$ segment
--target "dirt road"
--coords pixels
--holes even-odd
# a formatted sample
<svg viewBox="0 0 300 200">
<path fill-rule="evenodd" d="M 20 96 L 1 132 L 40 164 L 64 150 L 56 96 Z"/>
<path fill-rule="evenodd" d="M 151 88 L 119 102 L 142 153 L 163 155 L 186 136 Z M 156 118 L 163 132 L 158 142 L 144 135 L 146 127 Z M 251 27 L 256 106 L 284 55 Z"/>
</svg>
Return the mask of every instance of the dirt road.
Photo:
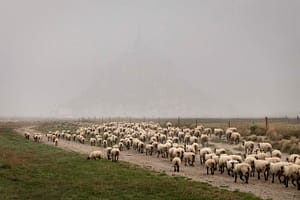
<svg viewBox="0 0 300 200">
<path fill-rule="evenodd" d="M 196 161 L 195 167 L 181 165 L 181 172 L 176 175 L 188 177 L 196 181 L 205 182 L 215 186 L 230 190 L 238 190 L 244 192 L 250 192 L 262 198 L 266 199 L 283 200 L 281 199 L 290 200 L 300 200 L 300 192 L 290 183 L 289 188 L 285 188 L 284 185 L 278 183 L 278 180 L 276 179 L 273 185 L 270 180 L 266 182 L 264 179 L 258 180 L 257 181 L 257 177 L 250 177 L 249 184 L 243 184 L 239 178 L 237 183 L 234 183 L 234 179 L 230 177 L 225 173 L 221 175 L 217 170 L 214 175 L 206 175 L 206 169 L 202 166 L 200 166 L 199 156 L 197 156 Z M 122 151 L 120 156 L 120 160 L 132 163 L 148 169 L 154 170 L 160 172 L 164 172 L 169 175 L 175 175 L 171 166 L 171 162 L 167 159 L 161 158 L 157 158 L 156 155 L 151 156 L 147 156 L 144 154 L 140 154 L 133 150 L 127 151 Z M 59 140 L 58 147 L 63 149 L 69 151 L 77 152 L 83 154 L 88 154 L 94 150 L 101 150 L 105 153 L 105 149 L 100 147 L 93 147 L 87 144 L 80 144 L 76 142 L 63 140 Z M 23 135 L 25 131 L 32 133 L 36 133 L 38 131 L 33 130 L 32 127 L 24 127 L 17 129 L 17 132 Z M 232 148 L 229 144 L 213 143 L 215 147 L 220 148 Z M 46 138 L 44 137 L 42 142 L 49 145 L 53 145 L 53 142 L 48 142 Z M 237 151 L 233 149 L 229 150 Z"/>
</svg>

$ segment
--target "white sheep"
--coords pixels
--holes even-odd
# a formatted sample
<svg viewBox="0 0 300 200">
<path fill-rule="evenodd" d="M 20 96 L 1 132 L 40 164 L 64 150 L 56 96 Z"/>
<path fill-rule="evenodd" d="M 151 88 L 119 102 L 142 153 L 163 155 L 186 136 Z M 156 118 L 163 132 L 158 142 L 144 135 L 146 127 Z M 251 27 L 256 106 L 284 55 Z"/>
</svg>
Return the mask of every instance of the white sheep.
<svg viewBox="0 0 300 200">
<path fill-rule="evenodd" d="M 282 154 L 280 150 L 276 150 L 276 149 L 272 151 L 271 156 L 271 157 L 275 157 L 282 158 Z"/>
<path fill-rule="evenodd" d="M 300 158 L 300 155 L 298 154 L 291 154 L 287 159 L 288 162 L 294 163 L 296 159 L 296 158 Z"/>
<path fill-rule="evenodd" d="M 223 148 L 218 148 L 220 149 L 215 149 L 215 151 L 214 151 L 216 155 L 220 156 L 222 154 L 226 154 L 226 150 Z"/>
<path fill-rule="evenodd" d="M 91 159 L 95 159 L 96 161 L 97 158 L 100 159 L 102 158 L 102 152 L 99 150 L 95 150 L 97 151 L 92 151 L 87 158 L 88 160 Z"/>
<path fill-rule="evenodd" d="M 240 140 L 241 136 L 240 133 L 236 132 L 232 132 L 231 135 L 230 140 L 232 144 L 238 144 Z"/>
<path fill-rule="evenodd" d="M 112 147 L 107 147 L 106 149 L 107 155 L 107 159 L 110 160 L 111 159 L 111 155 Z"/>
<path fill-rule="evenodd" d="M 112 162 L 114 162 L 118 161 L 120 153 L 120 150 L 117 148 L 112 148 L 111 152 L 111 156 Z"/>
<path fill-rule="evenodd" d="M 199 152 L 200 158 L 200 164 L 202 165 L 205 161 L 205 154 L 208 154 L 213 152 L 211 148 L 208 147 L 200 149 L 200 154 Z"/>
<path fill-rule="evenodd" d="M 252 154 L 254 148 L 254 144 L 255 145 L 253 141 L 247 141 L 243 140 L 242 143 L 243 147 L 244 145 L 245 151 L 245 155 L 250 154 Z"/>
<path fill-rule="evenodd" d="M 292 164 L 287 164 L 289 165 L 284 165 L 282 168 L 282 174 L 284 177 L 284 184 L 287 188 L 288 187 L 288 183 L 290 179 L 291 180 L 293 185 L 298 187 L 297 188 L 299 191 L 300 189 L 300 165 Z M 296 180 L 296 184 L 294 183 Z"/>
<path fill-rule="evenodd" d="M 146 155 L 149 155 L 147 154 L 152 155 L 154 147 L 152 144 L 146 144 L 145 151 L 146 149 Z"/>
<path fill-rule="evenodd" d="M 255 169 L 258 174 L 258 179 L 260 179 L 260 173 L 263 173 L 264 175 L 265 180 L 267 181 L 268 179 L 269 171 L 270 167 L 270 163 L 268 161 L 264 160 L 254 160 L 254 163 Z"/>
<path fill-rule="evenodd" d="M 224 134 L 224 130 L 220 128 L 215 128 L 214 130 L 214 134 L 218 137 L 219 137 L 220 140 L 221 138 Z"/>
<path fill-rule="evenodd" d="M 268 158 L 265 158 L 265 160 L 271 163 L 276 163 L 281 162 L 281 159 L 277 157 L 272 157 Z"/>
<path fill-rule="evenodd" d="M 24 134 L 25 139 L 28 139 L 28 141 L 30 137 L 30 133 L 26 132 Z"/>
<path fill-rule="evenodd" d="M 234 166 L 233 173 L 235 177 L 235 182 L 237 182 L 237 176 L 239 175 L 241 180 L 244 181 L 243 177 L 245 177 L 245 183 L 248 184 L 248 180 L 250 175 L 250 172 L 251 168 L 249 164 L 245 163 L 239 163 Z"/>
<path fill-rule="evenodd" d="M 258 143 L 258 147 L 260 150 L 260 151 L 265 153 L 270 152 L 271 155 L 272 151 L 272 145 L 269 143 Z"/>
<path fill-rule="evenodd" d="M 191 152 L 185 152 L 183 153 L 183 157 L 185 164 L 186 167 L 187 163 L 191 166 L 194 166 L 195 158 L 195 153 Z"/>
<path fill-rule="evenodd" d="M 232 160 L 228 160 L 226 163 L 227 172 L 229 176 L 233 176 L 233 170 L 236 164 L 239 164 L 239 161 L 231 159 Z"/>
<path fill-rule="evenodd" d="M 255 156 L 256 159 L 260 160 L 264 160 L 269 156 L 265 153 L 263 152 L 261 153 L 257 153 Z"/>
<path fill-rule="evenodd" d="M 231 160 L 231 156 L 229 155 L 224 155 L 226 154 L 222 155 L 221 155 L 219 159 L 219 171 L 222 173 L 220 174 L 224 173 L 224 168 L 227 167 L 227 161 Z"/>
<path fill-rule="evenodd" d="M 211 172 L 211 175 L 213 175 L 216 168 L 217 162 L 216 164 L 216 160 L 211 158 L 211 159 L 206 160 L 205 162 L 205 166 L 207 170 L 207 176 L 209 173 L 209 168 Z"/>
<path fill-rule="evenodd" d="M 250 174 L 253 178 L 255 174 L 255 168 L 254 161 L 256 160 L 255 155 L 256 154 L 250 154 L 252 155 L 247 155 L 247 156 L 244 161 L 246 163 L 250 165 L 251 167 L 251 168 Z"/>
<path fill-rule="evenodd" d="M 174 157 L 172 161 L 172 165 L 174 168 L 174 172 L 179 172 L 180 165 L 181 163 L 181 159 L 179 157 L 175 157 L 175 159 Z"/>
<path fill-rule="evenodd" d="M 204 134 L 202 134 L 200 138 L 201 143 L 203 147 L 208 145 L 208 138 L 209 140 L 208 135 Z"/>
<path fill-rule="evenodd" d="M 276 163 L 270 163 L 270 175 L 272 175 L 272 183 L 274 183 L 274 180 L 275 176 L 278 176 L 280 183 L 282 182 L 280 179 L 281 174 L 282 176 L 282 170 L 283 166 L 290 164 L 287 162 L 278 162 Z"/>
<path fill-rule="evenodd" d="M 95 146 L 96 144 L 96 138 L 90 138 L 90 144 L 91 146 Z"/>
<path fill-rule="evenodd" d="M 58 144 L 58 138 L 55 138 L 54 142 L 56 147 Z"/>
</svg>

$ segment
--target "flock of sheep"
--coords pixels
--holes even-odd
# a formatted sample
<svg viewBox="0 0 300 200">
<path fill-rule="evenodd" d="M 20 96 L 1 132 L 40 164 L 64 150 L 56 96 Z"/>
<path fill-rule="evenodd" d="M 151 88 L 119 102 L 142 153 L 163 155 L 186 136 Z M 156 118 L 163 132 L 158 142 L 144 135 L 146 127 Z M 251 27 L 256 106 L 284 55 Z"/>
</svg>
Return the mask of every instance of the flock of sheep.
<svg viewBox="0 0 300 200">
<path fill-rule="evenodd" d="M 279 182 L 288 187 L 289 181 L 300 190 L 300 155 L 296 154 L 289 155 L 287 159 L 283 160 L 281 151 L 273 149 L 271 143 L 256 143 L 252 141 L 241 140 L 241 136 L 238 132 L 236 128 L 229 128 L 225 130 L 218 128 L 206 128 L 201 125 L 194 128 L 185 128 L 173 127 L 169 121 L 163 129 L 159 124 L 153 123 L 123 123 L 111 122 L 100 125 L 93 125 L 89 127 L 80 127 L 73 133 L 70 131 L 59 131 L 53 132 L 49 131 L 46 135 L 49 141 L 53 142 L 57 145 L 59 139 L 83 143 L 89 142 L 91 146 L 101 146 L 106 148 L 106 157 L 114 162 L 118 161 L 119 157 L 121 151 L 132 149 L 141 154 L 145 153 L 148 156 L 155 156 L 170 160 L 172 167 L 174 167 L 174 172 L 179 172 L 183 162 L 185 166 L 195 166 L 196 155 L 199 155 L 200 161 L 200 166 L 204 166 L 208 174 L 215 174 L 215 170 L 222 174 L 227 170 L 228 175 L 233 177 L 236 183 L 238 176 L 243 182 L 248 183 L 250 177 L 254 177 L 256 171 L 258 180 L 262 174 L 266 182 L 271 175 L 273 184 L 276 176 Z M 231 144 L 237 144 L 241 142 L 245 150 L 244 155 L 232 155 L 226 154 L 227 150 L 222 148 L 218 149 L 208 147 L 209 138 L 213 135 L 227 141 Z M 87 159 L 100 159 L 104 157 L 102 151 L 98 150 L 90 153 Z M 25 133 L 25 137 L 29 139 L 28 133 Z M 34 136 L 32 138 L 37 137 L 36 142 L 41 136 Z"/>
</svg>

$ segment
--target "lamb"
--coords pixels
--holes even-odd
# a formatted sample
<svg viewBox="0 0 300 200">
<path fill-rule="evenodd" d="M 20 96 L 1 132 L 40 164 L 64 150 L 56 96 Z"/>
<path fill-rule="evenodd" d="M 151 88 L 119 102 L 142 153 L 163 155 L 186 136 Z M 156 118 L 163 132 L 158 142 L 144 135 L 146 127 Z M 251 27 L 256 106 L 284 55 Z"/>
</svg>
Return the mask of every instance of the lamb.
<svg viewBox="0 0 300 200">
<path fill-rule="evenodd" d="M 184 152 L 183 154 L 183 158 L 185 162 L 185 167 L 187 164 L 187 162 L 190 166 L 194 166 L 195 158 L 195 153 L 191 152 Z"/>
<path fill-rule="evenodd" d="M 96 151 L 92 151 L 87 158 L 88 160 L 92 159 L 96 160 L 97 158 L 100 159 L 102 158 L 102 152 L 98 150 Z"/>
<path fill-rule="evenodd" d="M 245 151 L 245 155 L 250 154 L 252 154 L 254 147 L 254 142 L 252 141 L 247 141 L 243 140 L 242 143 L 243 147 L 244 145 Z"/>
<path fill-rule="evenodd" d="M 241 180 L 244 181 L 243 176 L 245 177 L 245 183 L 248 184 L 248 180 L 250 175 L 250 172 L 251 168 L 249 164 L 245 163 L 238 163 L 240 164 L 236 164 L 233 170 L 233 173 L 235 177 L 235 182 L 237 182 L 237 175 L 239 175 Z"/>
<path fill-rule="evenodd" d="M 204 134 L 202 134 L 200 138 L 201 143 L 203 147 L 208 145 L 208 138 L 209 140 L 208 135 Z"/>
<path fill-rule="evenodd" d="M 280 158 L 282 157 L 282 154 L 280 150 L 273 150 L 271 154 L 271 157 L 275 157 Z"/>
<path fill-rule="evenodd" d="M 172 161 L 172 165 L 174 168 L 174 172 L 179 172 L 180 165 L 181 163 L 181 159 L 179 157 L 175 157 L 175 159 L 174 157 Z"/>
<path fill-rule="evenodd" d="M 39 142 L 41 140 L 42 136 L 39 134 L 35 134 L 34 133 L 33 138 L 35 142 Z"/>
<path fill-rule="evenodd" d="M 268 161 L 264 160 L 255 160 L 254 163 L 255 169 L 258 174 L 258 179 L 260 179 L 260 173 L 262 172 L 264 175 L 265 180 L 266 180 L 267 182 L 270 168 L 270 163 Z"/>
<path fill-rule="evenodd" d="M 211 175 L 214 175 L 214 173 L 216 166 L 217 163 L 216 163 L 215 159 L 209 159 L 205 161 L 205 166 L 207 170 L 207 176 L 209 173 L 209 168 L 211 172 Z"/>
<path fill-rule="evenodd" d="M 121 151 L 117 148 L 112 148 L 111 152 L 111 156 L 112 162 L 117 162 L 119 158 L 120 152 Z"/>
<path fill-rule="evenodd" d="M 258 143 L 258 147 L 260 150 L 260 151 L 265 153 L 270 152 L 271 155 L 272 151 L 272 145 L 269 143 Z"/>
</svg>

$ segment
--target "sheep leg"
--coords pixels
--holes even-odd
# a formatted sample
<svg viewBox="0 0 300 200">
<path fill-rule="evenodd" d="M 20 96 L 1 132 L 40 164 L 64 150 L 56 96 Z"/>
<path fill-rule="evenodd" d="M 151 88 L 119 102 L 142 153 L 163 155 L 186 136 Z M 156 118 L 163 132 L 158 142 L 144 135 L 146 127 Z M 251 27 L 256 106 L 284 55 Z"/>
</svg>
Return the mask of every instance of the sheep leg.
<svg viewBox="0 0 300 200">
<path fill-rule="evenodd" d="M 272 183 L 274 183 L 274 179 L 275 175 L 273 172 L 272 177 Z"/>
<path fill-rule="evenodd" d="M 211 169 L 211 174 L 214 175 L 214 165 Z"/>
<path fill-rule="evenodd" d="M 245 177 L 245 181 L 246 179 L 245 183 L 248 184 L 249 177 L 249 173 L 247 173 Z"/>
<path fill-rule="evenodd" d="M 291 181 L 294 186 L 296 186 L 295 181 L 295 179 L 291 179 L 293 180 Z"/>
<path fill-rule="evenodd" d="M 237 174 L 235 172 L 235 184 L 237 181 Z"/>
<path fill-rule="evenodd" d="M 240 171 L 240 178 L 244 183 L 243 175 Z"/>
<path fill-rule="evenodd" d="M 209 168 L 207 166 L 207 176 L 209 173 Z"/>
<path fill-rule="evenodd" d="M 258 179 L 260 179 L 260 171 L 257 171 L 258 175 Z"/>
</svg>

